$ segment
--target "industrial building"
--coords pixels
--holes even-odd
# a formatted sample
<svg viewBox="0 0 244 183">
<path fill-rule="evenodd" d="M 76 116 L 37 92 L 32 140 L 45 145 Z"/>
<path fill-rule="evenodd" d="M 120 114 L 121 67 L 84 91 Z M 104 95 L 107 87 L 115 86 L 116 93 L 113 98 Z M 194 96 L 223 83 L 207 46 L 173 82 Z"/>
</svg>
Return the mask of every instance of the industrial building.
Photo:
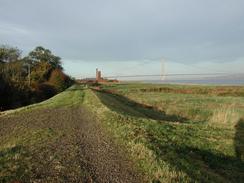
<svg viewBox="0 0 244 183">
<path fill-rule="evenodd" d="M 78 81 L 78 82 L 83 83 L 112 83 L 110 82 L 116 83 L 119 81 L 115 79 L 112 79 L 110 80 L 102 77 L 102 73 L 97 67 L 96 69 L 96 77 L 94 78 L 87 78 L 79 80 Z"/>
</svg>

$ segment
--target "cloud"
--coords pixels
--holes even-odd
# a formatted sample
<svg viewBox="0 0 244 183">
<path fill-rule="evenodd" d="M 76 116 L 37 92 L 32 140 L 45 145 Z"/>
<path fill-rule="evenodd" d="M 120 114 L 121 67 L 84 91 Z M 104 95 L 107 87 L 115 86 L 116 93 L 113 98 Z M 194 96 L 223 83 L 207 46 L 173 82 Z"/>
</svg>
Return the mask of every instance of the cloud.
<svg viewBox="0 0 244 183">
<path fill-rule="evenodd" d="M 113 61 L 123 62 L 124 61 L 131 62 L 135 60 L 142 62 L 147 59 L 166 57 L 171 60 L 187 64 L 206 61 L 231 62 L 238 58 L 243 56 L 244 39 L 243 35 L 244 29 L 244 1 L 240 0 L 231 1 L 227 0 L 207 0 L 203 1 L 187 0 L 183 1 L 177 0 L 107 0 L 102 1 L 98 0 L 73 0 L 69 1 L 63 0 L 44 0 L 40 1 L 26 0 L 19 1 L 5 0 L 1 0 L 0 13 L 0 38 L 2 43 L 9 44 L 20 47 L 26 52 L 36 46 L 41 45 L 50 49 L 65 60 L 76 60 L 76 62 L 81 62 L 85 61 L 95 63 Z"/>
<path fill-rule="evenodd" d="M 14 35 L 19 36 L 29 35 L 30 33 L 29 31 L 16 25 L 7 24 L 1 23 L 0 26 L 0 34 L 3 35 L 12 35 L 10 36 Z"/>
</svg>

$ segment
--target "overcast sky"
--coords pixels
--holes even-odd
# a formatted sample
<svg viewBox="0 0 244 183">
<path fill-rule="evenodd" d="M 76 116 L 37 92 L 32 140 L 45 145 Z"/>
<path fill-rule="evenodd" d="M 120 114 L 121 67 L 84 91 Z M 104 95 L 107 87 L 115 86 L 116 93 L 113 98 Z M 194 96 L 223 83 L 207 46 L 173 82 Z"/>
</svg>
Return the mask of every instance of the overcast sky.
<svg viewBox="0 0 244 183">
<path fill-rule="evenodd" d="M 105 74 L 133 74 L 137 72 L 152 74 L 160 73 L 160 58 L 165 58 L 167 73 L 188 73 L 208 71 L 210 72 L 221 71 L 233 73 L 244 71 L 244 0 L 238 0 L 85 0 L 0 0 L 0 44 L 6 44 L 19 47 L 25 54 L 38 45 L 48 48 L 62 58 L 65 70 L 69 74 L 76 77 L 87 76 L 92 76 L 96 67 L 102 68 Z"/>
</svg>

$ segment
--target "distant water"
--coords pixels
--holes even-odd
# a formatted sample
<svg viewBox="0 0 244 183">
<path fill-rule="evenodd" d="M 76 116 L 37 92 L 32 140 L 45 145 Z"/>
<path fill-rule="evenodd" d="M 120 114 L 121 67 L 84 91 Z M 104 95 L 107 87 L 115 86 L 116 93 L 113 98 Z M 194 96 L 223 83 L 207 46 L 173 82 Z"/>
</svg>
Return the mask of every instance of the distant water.
<svg viewBox="0 0 244 183">
<path fill-rule="evenodd" d="M 146 83 L 165 84 L 193 84 L 210 85 L 227 85 L 232 86 L 230 85 L 240 86 L 244 86 L 244 79 L 211 79 L 186 79 L 182 80 L 178 79 L 179 80 L 150 80 L 142 81 Z"/>
</svg>

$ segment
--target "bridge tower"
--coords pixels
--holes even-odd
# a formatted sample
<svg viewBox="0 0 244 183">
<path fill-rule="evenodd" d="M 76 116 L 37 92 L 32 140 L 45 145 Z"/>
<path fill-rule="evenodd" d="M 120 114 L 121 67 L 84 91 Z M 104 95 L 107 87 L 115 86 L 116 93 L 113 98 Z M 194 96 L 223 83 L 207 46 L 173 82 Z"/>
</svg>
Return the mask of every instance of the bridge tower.
<svg viewBox="0 0 244 183">
<path fill-rule="evenodd" d="M 165 65 L 165 60 L 163 57 L 161 60 L 161 79 L 162 81 L 166 79 Z"/>
</svg>

